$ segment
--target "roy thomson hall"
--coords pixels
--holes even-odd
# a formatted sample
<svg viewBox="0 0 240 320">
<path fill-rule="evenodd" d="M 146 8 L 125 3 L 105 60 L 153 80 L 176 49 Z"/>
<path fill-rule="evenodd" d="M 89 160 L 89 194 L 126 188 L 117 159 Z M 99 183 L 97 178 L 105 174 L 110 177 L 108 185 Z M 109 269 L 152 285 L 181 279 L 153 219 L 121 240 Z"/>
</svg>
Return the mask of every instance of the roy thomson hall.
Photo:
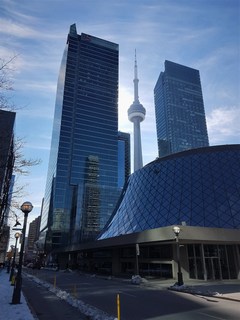
<svg viewBox="0 0 240 320">
<path fill-rule="evenodd" d="M 240 145 L 225 145 L 199 148 L 181 152 L 159 158 L 133 173 L 126 184 L 115 212 L 101 233 L 95 241 L 82 243 L 60 248 L 54 250 L 53 256 L 58 262 L 61 268 L 67 265 L 85 271 L 115 275 L 132 275 L 138 272 L 142 277 L 177 278 L 178 266 L 178 251 L 180 259 L 181 270 L 185 279 L 219 280 L 240 278 Z M 172 228 L 177 225 L 181 228 L 177 238 Z"/>
</svg>

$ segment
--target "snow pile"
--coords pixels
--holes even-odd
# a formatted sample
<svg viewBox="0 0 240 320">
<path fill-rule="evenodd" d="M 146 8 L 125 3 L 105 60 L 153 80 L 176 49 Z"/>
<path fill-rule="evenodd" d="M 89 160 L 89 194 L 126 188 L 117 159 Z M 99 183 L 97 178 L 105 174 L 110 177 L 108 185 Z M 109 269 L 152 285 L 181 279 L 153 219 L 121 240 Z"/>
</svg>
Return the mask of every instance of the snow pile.
<svg viewBox="0 0 240 320">
<path fill-rule="evenodd" d="M 176 282 L 174 285 L 169 287 L 168 289 L 170 290 L 183 292 L 192 294 L 196 295 L 209 296 L 213 296 L 220 297 L 223 295 L 217 292 L 209 291 L 209 290 L 205 292 L 201 291 L 202 290 L 197 289 L 193 286 L 187 286 L 183 284 L 183 285 L 178 286 L 178 285 Z"/>
<path fill-rule="evenodd" d="M 141 285 L 139 284 L 144 283 L 149 282 L 144 278 L 143 278 L 139 275 L 133 275 L 131 279 L 131 283 L 134 284 L 136 284 Z"/>
</svg>

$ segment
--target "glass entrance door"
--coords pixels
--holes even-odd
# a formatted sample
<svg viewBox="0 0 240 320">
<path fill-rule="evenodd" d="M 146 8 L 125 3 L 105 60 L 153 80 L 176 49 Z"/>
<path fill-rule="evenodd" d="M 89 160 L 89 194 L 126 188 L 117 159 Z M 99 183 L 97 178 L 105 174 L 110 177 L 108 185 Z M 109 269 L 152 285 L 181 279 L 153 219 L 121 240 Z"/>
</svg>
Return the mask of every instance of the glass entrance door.
<svg viewBox="0 0 240 320">
<path fill-rule="evenodd" d="M 206 270 L 207 276 L 207 280 L 221 280 L 221 276 L 220 267 L 219 259 L 216 257 L 206 257 L 205 260 Z"/>
<path fill-rule="evenodd" d="M 239 266 L 238 259 L 239 254 L 236 250 L 234 245 L 225 245 L 203 244 L 188 244 L 188 254 L 189 270 L 189 274 L 190 278 L 198 279 L 211 280 L 237 279 L 238 275 Z"/>
</svg>

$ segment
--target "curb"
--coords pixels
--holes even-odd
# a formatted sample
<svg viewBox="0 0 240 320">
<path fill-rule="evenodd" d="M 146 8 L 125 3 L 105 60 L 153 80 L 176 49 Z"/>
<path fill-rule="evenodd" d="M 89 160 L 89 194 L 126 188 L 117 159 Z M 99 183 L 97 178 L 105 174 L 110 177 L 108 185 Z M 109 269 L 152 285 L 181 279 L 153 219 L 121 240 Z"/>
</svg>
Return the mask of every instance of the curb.
<svg viewBox="0 0 240 320">
<path fill-rule="evenodd" d="M 240 302 L 240 299 L 233 298 L 225 296 L 221 294 L 221 296 L 218 292 L 217 294 L 213 292 L 208 292 L 210 293 L 205 292 L 197 291 L 193 289 L 183 288 L 173 287 L 169 287 L 166 289 L 177 292 L 181 292 L 190 294 L 195 295 L 199 295 L 203 296 L 212 297 L 220 299 L 232 301 L 236 302 Z"/>
</svg>

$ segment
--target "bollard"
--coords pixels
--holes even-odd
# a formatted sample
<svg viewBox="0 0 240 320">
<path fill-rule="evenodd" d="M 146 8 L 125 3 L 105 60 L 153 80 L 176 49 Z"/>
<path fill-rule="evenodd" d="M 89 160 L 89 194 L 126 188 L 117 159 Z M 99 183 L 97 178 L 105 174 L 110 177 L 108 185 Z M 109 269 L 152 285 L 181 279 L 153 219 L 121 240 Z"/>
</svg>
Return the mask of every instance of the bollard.
<svg viewBox="0 0 240 320">
<path fill-rule="evenodd" d="M 14 286 L 15 284 L 15 275 L 12 275 L 11 282 L 11 286 Z"/>
<path fill-rule="evenodd" d="M 77 289 L 76 284 L 74 284 L 73 289 L 73 295 L 76 299 L 77 297 Z"/>
<path fill-rule="evenodd" d="M 117 294 L 117 319 L 120 320 L 120 296 L 121 295 Z"/>
</svg>

